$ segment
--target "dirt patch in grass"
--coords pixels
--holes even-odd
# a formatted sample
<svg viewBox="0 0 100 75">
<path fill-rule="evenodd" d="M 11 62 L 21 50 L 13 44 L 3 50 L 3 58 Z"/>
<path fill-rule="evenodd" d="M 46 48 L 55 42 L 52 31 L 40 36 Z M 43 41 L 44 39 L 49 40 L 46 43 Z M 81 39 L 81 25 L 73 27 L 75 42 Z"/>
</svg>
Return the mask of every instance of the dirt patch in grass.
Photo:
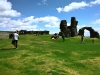
<svg viewBox="0 0 100 75">
<path fill-rule="evenodd" d="M 79 56 L 81 54 L 78 52 L 74 52 L 73 50 L 72 55 Z"/>
<path fill-rule="evenodd" d="M 28 44 L 24 43 L 19 43 L 20 46 L 28 46 L 30 44 L 26 43 Z"/>
<path fill-rule="evenodd" d="M 80 62 L 88 66 L 92 65 L 93 66 L 99 67 L 100 69 L 100 57 L 95 57 L 97 58 L 92 58 L 84 60 L 81 60 Z"/>
<path fill-rule="evenodd" d="M 35 41 L 32 43 L 41 44 L 45 44 L 46 45 L 51 43 L 53 42 L 47 41 Z"/>
</svg>

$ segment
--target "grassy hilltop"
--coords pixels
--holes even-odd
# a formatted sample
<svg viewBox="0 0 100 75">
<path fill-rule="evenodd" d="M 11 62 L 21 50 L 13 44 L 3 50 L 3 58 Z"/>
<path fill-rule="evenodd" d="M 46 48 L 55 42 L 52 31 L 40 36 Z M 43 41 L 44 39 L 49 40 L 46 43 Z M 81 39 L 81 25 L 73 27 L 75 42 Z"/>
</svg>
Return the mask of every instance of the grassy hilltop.
<svg viewBox="0 0 100 75">
<path fill-rule="evenodd" d="M 66 38 L 65 42 L 63 42 L 61 36 L 60 38 L 56 40 L 52 40 L 50 39 L 51 35 L 42 35 L 38 36 L 34 35 L 21 35 L 18 43 L 19 43 L 18 49 L 14 49 L 13 45 L 11 43 L 11 39 L 0 39 L 0 75 L 100 75 L 100 39 L 96 39 L 95 37 L 95 41 L 94 45 L 91 41 L 93 39 L 89 38 L 85 38 L 85 40 L 86 44 L 80 44 L 80 37 L 78 36 L 76 37 Z"/>
</svg>

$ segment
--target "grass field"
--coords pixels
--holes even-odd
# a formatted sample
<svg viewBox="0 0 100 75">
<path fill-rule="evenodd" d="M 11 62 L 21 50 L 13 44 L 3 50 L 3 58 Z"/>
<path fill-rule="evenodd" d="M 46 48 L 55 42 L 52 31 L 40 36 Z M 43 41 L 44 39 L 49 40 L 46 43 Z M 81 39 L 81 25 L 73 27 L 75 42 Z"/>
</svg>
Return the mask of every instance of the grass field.
<svg viewBox="0 0 100 75">
<path fill-rule="evenodd" d="M 93 39 L 89 38 L 85 38 L 85 44 L 80 44 L 80 37 L 78 36 L 76 37 L 66 38 L 65 42 L 63 42 L 61 36 L 60 38 L 56 40 L 52 40 L 50 39 L 51 35 L 42 35 L 38 36 L 34 35 L 21 35 L 19 41 L 18 49 L 14 49 L 13 45 L 11 43 L 11 39 L 0 39 L 0 75 L 100 75 L 100 39 L 96 39 L 95 37 L 95 41 L 94 45 L 91 41 Z"/>
</svg>

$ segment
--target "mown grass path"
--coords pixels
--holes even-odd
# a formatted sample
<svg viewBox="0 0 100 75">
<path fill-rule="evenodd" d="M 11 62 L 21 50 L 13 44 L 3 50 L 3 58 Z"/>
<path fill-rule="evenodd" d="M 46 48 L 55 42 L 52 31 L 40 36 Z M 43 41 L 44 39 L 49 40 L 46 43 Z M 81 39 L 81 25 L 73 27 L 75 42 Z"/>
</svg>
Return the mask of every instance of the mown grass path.
<svg viewBox="0 0 100 75">
<path fill-rule="evenodd" d="M 95 37 L 95 41 L 94 45 L 91 41 L 93 39 L 89 38 L 85 38 L 85 40 L 86 44 L 80 44 L 80 38 L 79 36 L 71 38 L 66 38 L 65 42 L 63 42 L 61 36 L 60 38 L 56 40 L 52 40 L 50 39 L 51 35 L 42 35 L 38 36 L 34 35 L 21 35 L 19 41 L 18 49 L 14 49 L 13 45 L 11 43 L 11 39 L 0 39 L 0 75 L 100 75 L 100 39 L 96 39 Z"/>
</svg>

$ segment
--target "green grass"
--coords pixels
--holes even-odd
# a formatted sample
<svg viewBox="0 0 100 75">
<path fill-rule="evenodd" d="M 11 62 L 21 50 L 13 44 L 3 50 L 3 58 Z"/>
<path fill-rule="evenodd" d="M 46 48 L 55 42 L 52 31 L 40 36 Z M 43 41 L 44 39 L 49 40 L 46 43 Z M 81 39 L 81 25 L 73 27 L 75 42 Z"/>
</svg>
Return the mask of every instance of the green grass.
<svg viewBox="0 0 100 75">
<path fill-rule="evenodd" d="M 80 38 L 79 36 L 75 37 L 67 38 L 66 37 L 65 42 L 63 42 L 61 36 L 60 38 L 56 40 L 52 40 L 50 39 L 51 35 L 42 35 L 38 36 L 34 35 L 21 35 L 18 44 L 18 49 L 14 49 L 13 45 L 11 43 L 11 39 L 0 39 L 0 75 L 100 75 L 100 39 L 96 39 L 95 37 L 95 41 L 94 45 L 91 41 L 93 39 L 89 38 L 85 38 L 85 44 L 80 44 Z"/>
</svg>

